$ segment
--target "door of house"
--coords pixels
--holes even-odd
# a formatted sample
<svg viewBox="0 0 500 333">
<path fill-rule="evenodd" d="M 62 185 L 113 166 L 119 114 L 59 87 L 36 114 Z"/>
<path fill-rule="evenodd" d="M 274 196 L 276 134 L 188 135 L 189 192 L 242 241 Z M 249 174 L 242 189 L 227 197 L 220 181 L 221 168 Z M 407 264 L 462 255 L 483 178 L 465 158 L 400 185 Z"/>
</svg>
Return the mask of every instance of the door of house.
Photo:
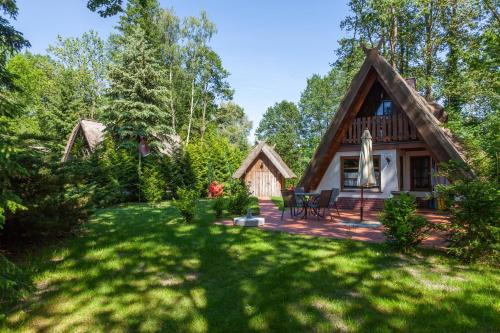
<svg viewBox="0 0 500 333">
<path fill-rule="evenodd" d="M 430 156 L 410 156 L 410 190 L 415 191 L 427 191 L 431 190 L 431 169 Z"/>
</svg>

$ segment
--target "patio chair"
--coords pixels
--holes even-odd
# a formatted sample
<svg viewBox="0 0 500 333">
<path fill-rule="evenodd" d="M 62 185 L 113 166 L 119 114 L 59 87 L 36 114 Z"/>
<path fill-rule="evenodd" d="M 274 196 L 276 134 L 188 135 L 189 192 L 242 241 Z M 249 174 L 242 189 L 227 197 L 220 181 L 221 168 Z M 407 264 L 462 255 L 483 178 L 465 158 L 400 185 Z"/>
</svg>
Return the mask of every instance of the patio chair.
<svg viewBox="0 0 500 333">
<path fill-rule="evenodd" d="M 333 190 L 322 190 L 319 196 L 316 200 L 309 204 L 309 207 L 313 209 L 314 212 L 318 219 L 321 217 L 323 218 L 326 216 L 325 212 L 330 209 L 330 201 L 332 194 Z M 320 211 L 323 210 L 323 212 Z"/>
<path fill-rule="evenodd" d="M 281 220 L 283 220 L 284 212 L 288 207 L 290 210 L 290 214 L 292 217 L 295 216 L 295 210 L 297 207 L 294 192 L 290 190 L 282 190 L 281 193 L 283 201 L 283 205 L 281 217 Z"/>
<path fill-rule="evenodd" d="M 337 204 L 336 203 L 338 197 L 340 193 L 340 190 L 337 188 L 333 188 L 332 191 L 331 198 L 330 196 L 329 208 L 335 208 L 339 216 L 341 216 L 340 215 Z"/>
<path fill-rule="evenodd" d="M 300 210 L 299 212 L 294 215 L 296 216 L 303 212 L 302 211 L 305 205 L 304 198 L 303 196 L 295 194 L 296 193 L 304 193 L 305 191 L 304 187 L 296 187 L 294 191 L 294 195 L 296 206 L 296 208 L 300 208 Z"/>
</svg>

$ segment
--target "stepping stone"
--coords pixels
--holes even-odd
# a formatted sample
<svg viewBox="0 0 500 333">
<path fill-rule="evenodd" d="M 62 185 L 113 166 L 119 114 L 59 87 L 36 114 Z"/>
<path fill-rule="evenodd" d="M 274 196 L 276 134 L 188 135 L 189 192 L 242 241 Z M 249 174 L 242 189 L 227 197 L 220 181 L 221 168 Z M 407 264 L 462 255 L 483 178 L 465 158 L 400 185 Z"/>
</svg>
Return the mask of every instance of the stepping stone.
<svg viewBox="0 0 500 333">
<path fill-rule="evenodd" d="M 233 224 L 238 226 L 251 227 L 257 227 L 265 224 L 265 219 L 261 217 L 237 217 L 233 219 Z"/>
<path fill-rule="evenodd" d="M 377 228 L 381 226 L 382 224 L 378 221 L 363 221 L 363 222 L 352 220 L 346 220 L 339 222 L 339 224 L 352 227 L 372 228 Z"/>
</svg>

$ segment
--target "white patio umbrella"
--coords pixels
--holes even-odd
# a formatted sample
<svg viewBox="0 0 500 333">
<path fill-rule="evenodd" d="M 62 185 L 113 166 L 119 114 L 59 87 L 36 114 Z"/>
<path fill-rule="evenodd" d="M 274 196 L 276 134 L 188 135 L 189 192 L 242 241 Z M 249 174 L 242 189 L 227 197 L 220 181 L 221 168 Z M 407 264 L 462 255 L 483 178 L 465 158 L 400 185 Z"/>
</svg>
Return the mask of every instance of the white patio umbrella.
<svg viewBox="0 0 500 333">
<path fill-rule="evenodd" d="M 364 189 L 376 186 L 376 181 L 373 162 L 372 147 L 372 139 L 369 130 L 365 129 L 361 138 L 362 139 L 361 148 L 359 159 L 358 174 L 357 184 L 361 189 L 361 195 L 360 220 L 363 221 L 363 210 L 364 200 L 363 195 Z"/>
</svg>

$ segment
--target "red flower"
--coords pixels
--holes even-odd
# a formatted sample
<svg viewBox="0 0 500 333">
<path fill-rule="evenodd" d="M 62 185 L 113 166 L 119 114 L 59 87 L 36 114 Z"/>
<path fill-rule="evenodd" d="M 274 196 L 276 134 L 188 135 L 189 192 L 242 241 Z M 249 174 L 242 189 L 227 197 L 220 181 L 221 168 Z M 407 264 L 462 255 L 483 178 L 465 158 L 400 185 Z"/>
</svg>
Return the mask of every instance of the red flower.
<svg viewBox="0 0 500 333">
<path fill-rule="evenodd" d="M 214 181 L 212 181 L 208 187 L 209 197 L 215 198 L 223 196 L 223 184 L 219 184 L 218 182 Z"/>
</svg>

